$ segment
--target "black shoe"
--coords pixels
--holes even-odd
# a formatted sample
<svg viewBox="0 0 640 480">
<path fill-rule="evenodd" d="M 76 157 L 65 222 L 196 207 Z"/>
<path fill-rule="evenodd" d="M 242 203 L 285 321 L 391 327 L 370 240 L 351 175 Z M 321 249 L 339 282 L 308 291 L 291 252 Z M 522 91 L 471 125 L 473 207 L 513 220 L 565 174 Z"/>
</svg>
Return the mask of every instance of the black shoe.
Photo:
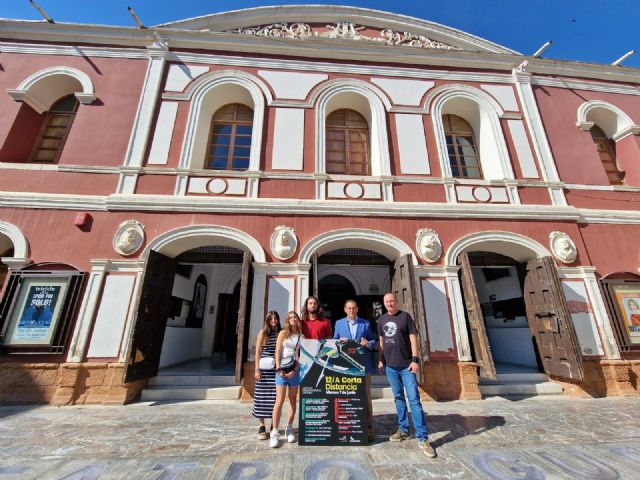
<svg viewBox="0 0 640 480">
<path fill-rule="evenodd" d="M 258 435 L 258 439 L 261 440 L 266 440 L 268 437 L 266 431 L 265 426 L 260 426 L 259 428 Z"/>
</svg>

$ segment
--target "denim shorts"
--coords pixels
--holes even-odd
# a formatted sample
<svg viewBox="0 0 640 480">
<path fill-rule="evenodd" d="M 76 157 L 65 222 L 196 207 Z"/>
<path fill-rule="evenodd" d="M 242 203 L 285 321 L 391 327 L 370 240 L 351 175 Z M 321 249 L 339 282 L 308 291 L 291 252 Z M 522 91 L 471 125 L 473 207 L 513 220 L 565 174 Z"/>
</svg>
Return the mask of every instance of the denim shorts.
<svg viewBox="0 0 640 480">
<path fill-rule="evenodd" d="M 290 378 L 282 377 L 278 371 L 275 377 L 275 386 L 282 386 L 297 387 L 300 382 L 300 377 L 299 372 L 296 372 L 293 377 Z"/>
</svg>

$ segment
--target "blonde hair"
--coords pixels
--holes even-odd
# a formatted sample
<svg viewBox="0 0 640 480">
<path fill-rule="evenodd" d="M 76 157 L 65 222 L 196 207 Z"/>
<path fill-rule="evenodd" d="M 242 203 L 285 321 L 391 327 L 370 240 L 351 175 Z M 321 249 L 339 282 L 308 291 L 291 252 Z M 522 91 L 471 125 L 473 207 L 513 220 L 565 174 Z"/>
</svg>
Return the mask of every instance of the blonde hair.
<svg viewBox="0 0 640 480">
<path fill-rule="evenodd" d="M 285 318 L 283 331 L 284 338 L 289 338 L 293 334 L 290 321 L 289 322 L 290 318 L 295 317 L 297 320 L 297 334 L 301 334 L 302 332 L 300 317 L 294 310 L 288 312 Z"/>
</svg>

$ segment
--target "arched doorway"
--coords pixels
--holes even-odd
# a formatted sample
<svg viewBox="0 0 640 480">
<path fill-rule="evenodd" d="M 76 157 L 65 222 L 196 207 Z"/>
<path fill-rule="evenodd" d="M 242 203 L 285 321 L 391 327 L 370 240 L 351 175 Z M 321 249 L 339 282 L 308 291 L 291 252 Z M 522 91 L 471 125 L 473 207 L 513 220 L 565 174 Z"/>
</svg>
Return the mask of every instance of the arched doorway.
<svg viewBox="0 0 640 480">
<path fill-rule="evenodd" d="M 168 232 L 150 243 L 143 255 L 147 260 L 131 343 L 126 381 L 155 377 L 160 368 L 177 371 L 189 369 L 202 375 L 235 375 L 235 382 L 240 383 L 243 364 L 247 357 L 248 319 L 251 308 L 252 258 L 264 262 L 264 253 L 254 238 L 229 227 L 196 226 Z"/>
<path fill-rule="evenodd" d="M 522 235 L 506 232 L 480 232 L 463 238 L 453 244 L 446 255 L 446 262 L 459 264 L 467 330 L 469 333 L 475 361 L 478 365 L 480 378 L 496 379 L 498 369 L 505 373 L 511 373 L 510 369 L 542 371 L 550 375 L 577 380 L 584 378 L 581 352 L 571 315 L 554 260 L 542 245 Z"/>
</svg>

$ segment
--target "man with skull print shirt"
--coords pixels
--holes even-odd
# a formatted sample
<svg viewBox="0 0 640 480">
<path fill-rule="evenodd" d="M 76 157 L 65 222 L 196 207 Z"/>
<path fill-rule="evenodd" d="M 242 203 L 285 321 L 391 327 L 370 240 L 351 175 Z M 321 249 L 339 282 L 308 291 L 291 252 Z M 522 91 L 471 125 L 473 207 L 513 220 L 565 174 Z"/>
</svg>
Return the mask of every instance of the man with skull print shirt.
<svg viewBox="0 0 640 480">
<path fill-rule="evenodd" d="M 428 432 L 420 399 L 416 377 L 419 366 L 417 331 L 414 321 L 410 315 L 406 312 L 398 310 L 396 296 L 392 293 L 387 293 L 384 297 L 384 303 L 387 313 L 381 316 L 378 321 L 378 328 L 380 355 L 379 369 L 385 371 L 393 393 L 398 417 L 398 431 L 389 437 L 390 441 L 400 441 L 410 438 L 409 431 L 409 424 L 405 394 L 409 402 L 416 435 L 421 449 L 430 458 L 436 457 L 436 452 L 429 443 L 427 437 Z"/>
</svg>

